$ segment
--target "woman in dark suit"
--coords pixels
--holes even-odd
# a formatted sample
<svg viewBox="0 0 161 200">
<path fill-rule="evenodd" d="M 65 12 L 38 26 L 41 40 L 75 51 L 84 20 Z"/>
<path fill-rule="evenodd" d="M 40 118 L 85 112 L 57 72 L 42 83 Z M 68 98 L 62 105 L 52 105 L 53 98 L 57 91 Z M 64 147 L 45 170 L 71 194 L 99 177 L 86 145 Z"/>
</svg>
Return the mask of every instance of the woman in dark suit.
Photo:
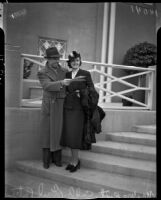
<svg viewBox="0 0 161 200">
<path fill-rule="evenodd" d="M 82 89 L 89 88 L 94 88 L 94 85 L 91 78 L 90 72 L 80 69 L 81 63 L 81 58 L 80 54 L 75 51 L 73 51 L 68 57 L 68 62 L 67 60 L 68 66 L 72 69 L 71 71 L 66 73 L 66 78 L 68 79 L 72 79 L 80 76 L 85 78 L 84 79 L 76 81 L 71 81 L 71 83 L 67 88 L 67 95 L 65 99 L 64 106 L 64 115 L 63 130 L 60 144 L 65 147 L 69 147 L 71 150 L 71 155 L 72 155 L 70 163 L 67 165 L 66 170 L 68 170 L 71 172 L 75 172 L 79 167 L 80 169 L 79 150 L 82 149 L 82 142 L 83 132 L 84 122 L 85 118 L 83 108 L 81 104 L 80 92 Z"/>
</svg>

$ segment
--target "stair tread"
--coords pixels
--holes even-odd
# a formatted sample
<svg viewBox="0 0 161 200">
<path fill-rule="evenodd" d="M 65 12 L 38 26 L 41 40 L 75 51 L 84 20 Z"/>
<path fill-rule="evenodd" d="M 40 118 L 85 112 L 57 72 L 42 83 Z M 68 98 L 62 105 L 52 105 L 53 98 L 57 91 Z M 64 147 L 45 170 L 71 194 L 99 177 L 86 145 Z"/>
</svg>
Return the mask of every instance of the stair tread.
<svg viewBox="0 0 161 200">
<path fill-rule="evenodd" d="M 120 136 L 133 138 L 146 139 L 152 140 L 156 140 L 156 135 L 148 134 L 141 133 L 135 132 L 109 132 L 107 133 L 102 133 L 105 134 L 115 136 Z"/>
<path fill-rule="evenodd" d="M 65 177 L 76 180 L 83 181 L 91 182 L 91 184 L 95 183 L 99 184 L 103 187 L 104 186 L 108 187 L 107 186 L 116 188 L 121 189 L 127 191 L 131 191 L 141 192 L 149 190 L 155 190 L 155 182 L 149 181 L 145 179 L 133 177 L 122 175 L 112 173 L 104 172 L 98 170 L 90 169 L 82 167 L 75 173 L 70 173 L 66 170 L 64 169 L 66 165 L 64 164 L 63 163 L 63 167 L 58 167 L 52 166 L 48 169 L 47 170 L 42 167 L 42 162 L 38 160 L 33 160 L 31 161 L 17 161 L 18 164 L 24 167 L 40 170 L 45 173 L 50 173 L 54 178 L 54 174 L 57 174 L 63 177 Z"/>
<path fill-rule="evenodd" d="M 151 172 L 156 172 L 156 163 L 152 161 L 142 160 L 132 158 L 128 158 L 114 155 L 105 154 L 101 153 L 97 153 L 90 151 L 80 151 L 79 156 L 80 154 L 80 158 L 87 160 L 88 160 L 92 161 L 109 165 L 116 165 L 129 168 L 132 169 L 144 170 Z M 63 155 L 71 156 L 70 155 L 70 151 L 69 153 L 68 149 L 63 149 Z"/>
<path fill-rule="evenodd" d="M 156 155 L 156 149 L 155 147 L 151 147 L 143 145 L 135 144 L 130 144 L 121 142 L 105 141 L 99 141 L 96 143 L 91 145 L 94 146 L 98 147 L 111 148 L 113 149 L 124 150 L 137 152 L 144 153 L 149 153 L 155 155 Z"/>
<path fill-rule="evenodd" d="M 136 131 L 134 132 L 139 132 L 152 134 L 156 134 L 156 125 L 155 124 L 153 125 L 136 125 L 132 127 L 132 130 Z"/>
<path fill-rule="evenodd" d="M 147 128 L 156 129 L 156 125 L 135 125 L 134 127 Z"/>
<path fill-rule="evenodd" d="M 16 169 L 13 170 L 5 171 L 5 184 L 8 186 L 12 186 L 12 190 L 20 188 L 20 185 L 24 191 L 24 193 L 30 192 L 31 194 L 32 196 L 29 197 L 46 197 L 59 198 L 57 197 L 63 198 L 72 197 L 76 199 L 76 193 L 71 195 L 70 193 L 71 189 L 71 185 L 68 185 L 61 182 L 52 180 L 43 177 L 39 177 Z M 80 196 L 83 196 L 85 194 L 86 190 L 82 188 L 79 187 L 80 191 Z M 92 197 L 96 197 L 98 196 L 96 192 L 90 191 L 91 192 L 92 192 L 94 196 Z M 72 186 L 72 187 L 74 190 L 74 191 L 78 190 L 78 187 L 76 187 Z M 20 194 L 18 194 L 18 197 L 20 197 Z M 32 190 L 33 193 L 31 193 Z M 9 193 L 8 191 L 7 195 Z"/>
<path fill-rule="evenodd" d="M 42 89 L 43 90 L 41 86 L 29 86 L 29 89 Z"/>
</svg>

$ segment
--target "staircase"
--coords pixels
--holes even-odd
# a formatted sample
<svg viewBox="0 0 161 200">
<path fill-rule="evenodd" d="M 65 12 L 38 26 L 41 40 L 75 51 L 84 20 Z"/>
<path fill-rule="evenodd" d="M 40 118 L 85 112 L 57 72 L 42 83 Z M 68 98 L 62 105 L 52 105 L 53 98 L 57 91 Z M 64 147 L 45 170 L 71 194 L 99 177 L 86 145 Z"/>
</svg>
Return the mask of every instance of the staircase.
<svg viewBox="0 0 161 200">
<path fill-rule="evenodd" d="M 52 166 L 47 170 L 42 167 L 42 162 L 39 160 L 33 160 L 17 161 L 16 166 L 20 171 L 31 174 L 35 176 L 55 181 L 61 182 L 65 184 L 89 190 L 96 192 L 100 195 L 107 195 L 113 197 L 155 197 L 156 195 L 156 125 L 151 126 L 145 125 L 147 126 L 133 126 L 131 132 L 121 132 L 101 133 L 96 135 L 98 142 L 92 145 L 92 150 L 88 151 L 80 151 L 81 169 L 74 173 L 70 173 L 64 169 L 70 157 L 70 153 L 67 148 L 63 150 L 63 167 Z"/>
</svg>

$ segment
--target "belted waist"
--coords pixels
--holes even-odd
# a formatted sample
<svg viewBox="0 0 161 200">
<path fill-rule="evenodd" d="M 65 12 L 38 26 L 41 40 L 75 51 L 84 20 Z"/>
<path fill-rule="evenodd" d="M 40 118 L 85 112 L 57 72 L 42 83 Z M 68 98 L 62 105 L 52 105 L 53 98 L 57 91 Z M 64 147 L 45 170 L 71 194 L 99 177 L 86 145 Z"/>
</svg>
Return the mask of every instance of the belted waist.
<svg viewBox="0 0 161 200">
<path fill-rule="evenodd" d="M 76 94 L 80 92 L 80 90 L 76 90 L 71 92 L 67 91 L 66 92 L 67 96 L 68 94 L 72 94 L 76 93 Z"/>
<path fill-rule="evenodd" d="M 44 91 L 43 94 L 43 98 L 52 98 L 61 99 L 66 97 L 66 93 L 64 92 L 48 92 Z"/>
</svg>

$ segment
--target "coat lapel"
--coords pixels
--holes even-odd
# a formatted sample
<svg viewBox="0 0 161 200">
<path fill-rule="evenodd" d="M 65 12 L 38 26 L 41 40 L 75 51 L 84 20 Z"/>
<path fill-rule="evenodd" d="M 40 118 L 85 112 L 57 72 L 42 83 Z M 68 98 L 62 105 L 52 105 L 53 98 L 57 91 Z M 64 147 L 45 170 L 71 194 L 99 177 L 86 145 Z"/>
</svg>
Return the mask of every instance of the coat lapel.
<svg viewBox="0 0 161 200">
<path fill-rule="evenodd" d="M 52 74 L 47 71 L 46 72 L 46 73 L 50 79 L 54 80 L 55 82 L 56 78 L 56 74 L 53 74 L 52 72 Z"/>
<path fill-rule="evenodd" d="M 81 76 L 81 69 L 79 69 L 75 77 Z"/>
<path fill-rule="evenodd" d="M 45 66 L 48 67 L 46 69 L 46 73 L 50 79 L 54 80 L 55 81 L 56 81 L 58 77 L 57 76 L 58 71 L 55 70 L 50 68 L 49 66 Z"/>
</svg>

